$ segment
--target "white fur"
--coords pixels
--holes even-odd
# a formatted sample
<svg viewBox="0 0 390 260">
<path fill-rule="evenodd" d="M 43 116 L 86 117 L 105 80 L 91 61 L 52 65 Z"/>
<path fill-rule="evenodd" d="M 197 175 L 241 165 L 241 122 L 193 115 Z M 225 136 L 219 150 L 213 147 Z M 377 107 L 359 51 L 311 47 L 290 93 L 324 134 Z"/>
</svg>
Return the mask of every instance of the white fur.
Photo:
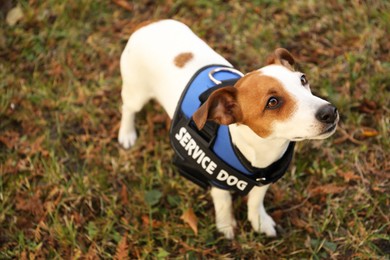
<svg viewBox="0 0 390 260">
<path fill-rule="evenodd" d="M 172 117 L 184 88 L 195 72 L 203 66 L 211 64 L 231 64 L 214 51 L 203 41 L 199 38 L 186 26 L 176 21 L 170 20 L 163 20 L 141 28 L 132 35 L 121 57 L 120 64 L 123 82 L 122 91 L 122 119 L 118 138 L 123 147 L 128 148 L 134 145 L 137 137 L 134 125 L 134 116 L 150 98 L 155 98 L 160 102 L 170 117 Z M 254 167 L 266 167 L 281 157 L 286 150 L 290 140 L 303 138 L 314 137 L 319 134 L 314 116 L 316 109 L 327 102 L 311 95 L 309 88 L 300 86 L 300 72 L 293 72 L 279 65 L 271 65 L 261 69 L 262 73 L 279 80 L 286 89 L 299 103 L 298 108 L 291 119 L 286 122 L 274 123 L 272 135 L 265 139 L 258 136 L 248 126 L 232 124 L 229 128 L 233 142 Z M 256 232 L 261 232 L 269 236 L 276 236 L 275 222 L 266 212 L 262 201 L 269 185 L 262 187 L 256 187 L 249 193 L 248 204 L 248 218 Z M 213 187 L 211 193 L 215 208 L 217 229 L 228 238 L 233 238 L 236 222 L 232 213 L 232 201 L 230 192 Z M 175 66 L 174 60 L 177 55 L 188 52 L 193 53 L 193 58 L 182 68 Z M 286 134 L 285 129 L 289 129 Z"/>
<path fill-rule="evenodd" d="M 211 190 L 211 195 L 213 199 L 216 217 L 216 225 L 218 230 L 225 235 L 226 238 L 231 239 L 234 237 L 234 229 L 236 226 L 236 222 L 232 212 L 232 200 L 230 192 L 227 192 L 224 190 L 213 187 Z"/>
<path fill-rule="evenodd" d="M 265 195 L 269 185 L 259 187 L 255 187 L 250 191 L 248 199 L 248 219 L 251 223 L 254 230 L 257 232 L 265 233 L 268 236 L 276 236 L 275 223 L 273 219 L 266 213 L 263 202 Z"/>
</svg>

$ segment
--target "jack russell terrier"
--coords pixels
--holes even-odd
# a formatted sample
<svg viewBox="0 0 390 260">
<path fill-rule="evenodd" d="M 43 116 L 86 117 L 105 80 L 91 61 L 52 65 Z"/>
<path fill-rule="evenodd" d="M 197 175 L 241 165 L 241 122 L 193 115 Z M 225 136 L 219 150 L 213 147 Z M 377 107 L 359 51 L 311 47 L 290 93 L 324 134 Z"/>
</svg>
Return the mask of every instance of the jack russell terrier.
<svg viewBox="0 0 390 260">
<path fill-rule="evenodd" d="M 134 145 L 137 137 L 134 121 L 135 113 L 139 111 L 149 99 L 154 98 L 162 105 L 172 120 L 171 133 L 171 143 L 176 153 L 175 162 L 181 174 L 203 187 L 211 186 L 211 194 L 215 209 L 217 229 L 227 238 L 233 239 L 236 222 L 232 212 L 232 190 L 248 196 L 248 219 L 256 232 L 264 233 L 268 236 L 276 236 L 275 223 L 266 212 L 263 202 L 264 197 L 269 185 L 283 176 L 291 160 L 295 142 L 307 139 L 325 139 L 335 132 L 339 117 L 336 107 L 324 100 L 312 94 L 306 77 L 303 73 L 294 70 L 295 60 L 287 50 L 279 48 L 267 59 L 267 66 L 244 75 L 232 68 L 231 64 L 199 38 L 185 24 L 172 20 L 162 20 L 144 25 L 132 34 L 121 56 L 120 65 L 123 84 L 121 93 L 123 102 L 121 123 L 119 133 L 119 143 L 126 149 Z"/>
</svg>

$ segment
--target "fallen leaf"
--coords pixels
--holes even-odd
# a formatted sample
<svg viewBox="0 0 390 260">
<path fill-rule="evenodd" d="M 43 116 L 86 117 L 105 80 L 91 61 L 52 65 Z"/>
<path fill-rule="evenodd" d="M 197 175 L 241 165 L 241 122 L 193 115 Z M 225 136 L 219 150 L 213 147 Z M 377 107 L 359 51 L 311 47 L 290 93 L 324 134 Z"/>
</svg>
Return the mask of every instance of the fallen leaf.
<svg viewBox="0 0 390 260">
<path fill-rule="evenodd" d="M 153 116 L 152 115 L 151 121 L 154 123 L 158 124 L 165 123 L 167 120 L 167 114 L 163 113 L 164 114 L 157 114 Z"/>
<path fill-rule="evenodd" d="M 44 208 L 42 202 L 40 198 L 41 192 L 37 191 L 31 198 L 27 198 L 27 199 L 21 196 L 17 196 L 16 199 L 16 209 L 28 212 L 36 216 L 42 216 L 44 213 Z"/>
<path fill-rule="evenodd" d="M 18 133 L 15 131 L 8 131 L 4 133 L 0 136 L 0 142 L 7 146 L 8 149 L 10 149 L 16 146 L 19 141 L 20 137 L 19 133 Z"/>
<path fill-rule="evenodd" d="M 358 108 L 360 112 L 366 113 L 369 114 L 373 114 L 378 108 L 377 104 L 374 101 L 365 99 L 360 105 Z"/>
<path fill-rule="evenodd" d="M 123 205 L 127 205 L 129 203 L 128 200 L 128 193 L 126 185 L 122 184 L 121 192 L 120 193 L 121 201 Z"/>
<path fill-rule="evenodd" d="M 27 254 L 25 250 L 21 253 L 20 259 L 23 260 L 24 260 L 27 259 L 25 260 L 29 259 L 27 256 Z"/>
<path fill-rule="evenodd" d="M 34 240 L 37 242 L 42 240 L 42 234 L 40 225 L 37 225 L 37 226 L 33 232 L 34 236 Z"/>
<path fill-rule="evenodd" d="M 129 256 L 129 249 L 127 241 L 127 234 L 124 234 L 117 246 L 116 251 L 116 255 L 115 253 L 114 259 L 119 260 L 125 260 L 130 259 Z"/>
<path fill-rule="evenodd" d="M 6 23 L 11 26 L 14 26 L 17 22 L 23 18 L 23 12 L 20 6 L 18 4 L 17 6 L 11 9 L 8 13 L 6 19 Z"/>
<path fill-rule="evenodd" d="M 360 178 L 360 176 L 356 175 L 354 172 L 350 171 L 344 172 L 338 171 L 337 174 L 342 177 L 344 178 L 345 182 L 348 182 L 352 180 L 359 180 Z"/>
<path fill-rule="evenodd" d="M 194 231 L 195 235 L 199 234 L 198 233 L 198 227 L 197 229 L 198 220 L 192 208 L 189 208 L 182 214 L 181 219 L 190 226 L 193 231 Z"/>
<path fill-rule="evenodd" d="M 129 3 L 127 1 L 121 0 L 113 0 L 114 3 L 119 6 L 123 8 L 128 11 L 133 11 L 133 6 Z"/>
<path fill-rule="evenodd" d="M 281 210 L 277 210 L 273 211 L 271 215 L 273 216 L 271 217 L 275 220 L 273 221 L 280 222 L 281 220 L 283 215 L 283 211 Z"/>
<path fill-rule="evenodd" d="M 372 183 L 371 188 L 373 191 L 380 192 L 384 192 L 382 193 L 386 192 L 386 184 L 382 182 L 376 181 L 373 183 Z"/>
<path fill-rule="evenodd" d="M 32 171 L 34 169 L 34 165 L 32 164 L 30 159 L 28 158 L 24 158 L 26 159 L 22 159 L 18 161 L 16 167 L 17 171 Z"/>
<path fill-rule="evenodd" d="M 83 256 L 86 258 L 84 259 L 91 260 L 99 259 L 97 252 L 96 245 L 94 241 L 89 248 L 87 254 Z"/>
<path fill-rule="evenodd" d="M 321 186 L 312 189 L 308 191 L 313 195 L 326 194 L 335 194 L 343 192 L 345 189 L 346 188 L 342 186 L 338 186 L 334 184 L 329 184 Z"/>
<path fill-rule="evenodd" d="M 305 221 L 297 217 L 292 217 L 294 218 L 289 218 L 291 219 L 291 223 L 295 226 L 299 228 L 304 228 L 307 232 L 312 233 L 313 233 L 313 230 L 309 224 Z"/>
<path fill-rule="evenodd" d="M 72 216 L 74 220 L 74 223 L 78 226 L 83 225 L 85 221 L 84 220 L 83 216 L 77 212 L 73 212 L 75 213 L 72 213 Z"/>
<path fill-rule="evenodd" d="M 152 228 L 158 228 L 162 226 L 162 222 L 155 220 L 149 219 L 151 218 L 147 215 L 143 215 L 141 218 L 144 226 L 147 227 L 152 226 Z"/>
<path fill-rule="evenodd" d="M 30 154 L 35 154 L 39 152 L 43 152 L 46 155 L 48 155 L 48 152 L 42 147 L 42 143 L 45 139 L 47 137 L 43 135 L 39 137 L 31 144 L 31 149 Z"/>
<path fill-rule="evenodd" d="M 273 197 L 274 195 L 273 199 L 274 203 L 278 204 L 277 203 L 282 201 L 283 201 L 283 200 L 285 193 L 281 188 L 276 185 L 273 185 L 271 186 Z"/>
<path fill-rule="evenodd" d="M 50 67 L 47 72 L 49 75 L 54 77 L 57 78 L 63 75 L 63 68 L 61 64 L 54 60 L 50 65 Z"/>
<path fill-rule="evenodd" d="M 20 145 L 20 149 L 17 151 L 21 154 L 27 155 L 31 155 L 30 156 L 41 152 L 42 156 L 46 157 L 49 155 L 49 151 L 44 148 L 43 141 L 45 140 L 46 136 L 42 135 L 43 136 L 38 137 L 33 141 L 28 141 L 22 142 Z"/>
<path fill-rule="evenodd" d="M 368 127 L 364 128 L 361 130 L 361 134 L 365 137 L 374 137 L 378 135 L 379 135 L 379 133 L 376 129 L 370 128 L 366 128 Z"/>
</svg>

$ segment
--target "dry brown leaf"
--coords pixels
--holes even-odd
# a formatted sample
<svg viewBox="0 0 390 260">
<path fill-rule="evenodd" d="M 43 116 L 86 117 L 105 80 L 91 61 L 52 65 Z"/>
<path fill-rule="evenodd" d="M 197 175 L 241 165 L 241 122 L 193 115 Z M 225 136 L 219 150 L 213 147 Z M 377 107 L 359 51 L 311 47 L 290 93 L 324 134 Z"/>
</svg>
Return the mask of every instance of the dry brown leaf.
<svg viewBox="0 0 390 260">
<path fill-rule="evenodd" d="M 129 256 L 129 250 L 127 240 L 127 234 L 124 234 L 117 246 L 116 251 L 116 255 L 115 253 L 114 259 L 119 260 L 126 260 L 130 259 Z"/>
<path fill-rule="evenodd" d="M 129 203 L 128 198 L 128 193 L 126 185 L 122 184 L 122 186 L 120 194 L 121 201 L 123 205 L 127 205 Z"/>
<path fill-rule="evenodd" d="M 374 137 L 378 135 L 379 135 L 379 133 L 376 129 L 370 128 L 365 127 L 364 129 L 363 127 L 361 134 L 365 137 Z"/>
<path fill-rule="evenodd" d="M 32 171 L 34 168 L 33 164 L 32 164 L 30 159 L 28 158 L 24 158 L 26 159 L 22 159 L 17 162 L 16 169 L 19 171 Z"/>
<path fill-rule="evenodd" d="M 25 250 L 21 253 L 20 258 L 21 260 L 25 260 L 26 258 L 26 260 L 30 258 L 27 257 L 27 252 Z"/>
<path fill-rule="evenodd" d="M 378 106 L 374 101 L 365 99 L 366 100 L 363 100 L 358 108 L 360 112 L 367 113 L 367 114 L 371 114 L 375 113 L 375 112 L 378 108 Z"/>
<path fill-rule="evenodd" d="M 386 192 L 386 184 L 383 182 L 378 181 L 374 181 L 371 185 L 371 189 L 374 191 L 379 192 L 384 192 L 382 193 Z"/>
<path fill-rule="evenodd" d="M 42 226 L 38 225 L 37 226 L 33 232 L 34 236 L 35 243 L 36 242 L 38 242 L 42 240 L 42 236 L 41 227 Z"/>
<path fill-rule="evenodd" d="M 280 187 L 276 185 L 273 185 L 271 186 L 273 197 L 274 195 L 273 200 L 276 205 L 277 203 L 282 201 L 285 193 Z"/>
<path fill-rule="evenodd" d="M 77 89 L 77 99 L 75 100 L 75 104 L 79 105 L 83 105 L 87 103 L 88 95 L 88 93 L 86 93 L 86 90 L 82 88 L 78 88 L 80 89 Z"/>
<path fill-rule="evenodd" d="M 33 155 L 39 153 L 43 154 L 41 155 L 45 157 L 49 156 L 49 152 L 46 148 L 45 150 L 43 142 L 45 140 L 46 136 L 43 135 L 38 137 L 32 142 L 28 141 L 22 142 L 20 145 L 20 149 L 17 151 L 21 154 L 28 155 Z"/>
<path fill-rule="evenodd" d="M 41 152 L 45 155 L 46 155 L 50 154 L 42 147 L 42 144 L 46 137 L 43 135 L 39 137 L 31 144 L 31 148 L 30 154 L 35 154 Z"/>
<path fill-rule="evenodd" d="M 195 235 L 199 234 L 198 233 L 198 227 L 197 229 L 198 220 L 192 208 L 189 208 L 182 214 L 181 219 L 190 226 L 193 231 L 194 231 Z"/>
<path fill-rule="evenodd" d="M 16 166 L 14 161 L 13 158 L 8 158 L 6 162 L 2 165 L 0 165 L 0 172 L 2 172 L 4 174 L 8 173 L 11 174 L 18 172 L 18 167 Z"/>
<path fill-rule="evenodd" d="M 84 258 L 88 260 L 95 260 L 100 259 L 97 254 L 96 245 L 95 243 L 92 243 L 88 250 L 87 254 L 84 255 Z"/>
<path fill-rule="evenodd" d="M 50 65 L 50 67 L 47 72 L 49 75 L 55 78 L 57 78 L 63 75 L 64 71 L 62 65 L 55 60 L 53 60 Z"/>
<path fill-rule="evenodd" d="M 144 215 L 141 217 L 143 225 L 147 227 L 151 226 L 150 225 L 154 228 L 156 228 L 161 227 L 162 223 L 161 222 L 156 220 L 151 220 L 150 222 L 150 219 L 148 215 Z"/>
<path fill-rule="evenodd" d="M 43 220 L 41 220 L 33 232 L 35 242 L 39 242 L 42 241 L 42 235 L 44 231 L 48 231 L 49 229 L 49 228 L 45 223 Z"/>
<path fill-rule="evenodd" d="M 277 210 L 273 211 L 271 215 L 273 216 L 271 217 L 275 220 L 273 221 L 280 222 L 281 220 L 283 215 L 283 211 L 281 210 Z"/>
<path fill-rule="evenodd" d="M 26 199 L 20 196 L 16 197 L 16 209 L 28 212 L 34 215 L 35 216 L 42 216 L 44 213 L 44 208 L 42 202 L 40 198 L 41 193 L 42 192 L 38 191 L 30 198 Z"/>
<path fill-rule="evenodd" d="M 355 173 L 351 171 L 343 172 L 340 171 L 336 173 L 338 174 L 338 175 L 344 178 L 345 182 L 348 182 L 352 180 L 359 180 L 360 178 L 361 177 L 355 174 L 353 174 Z"/>
<path fill-rule="evenodd" d="M 80 213 L 76 212 L 75 211 L 72 215 L 73 218 L 76 225 L 79 226 L 83 224 L 85 223 L 83 222 L 85 222 L 83 217 Z"/>
<path fill-rule="evenodd" d="M 167 115 L 164 113 L 162 114 L 157 114 L 155 115 L 151 118 L 152 122 L 158 124 L 165 123 L 167 119 Z"/>
<path fill-rule="evenodd" d="M 326 185 L 320 186 L 312 189 L 309 191 L 312 195 L 327 194 L 336 194 L 344 191 L 345 189 L 345 187 L 343 186 L 338 186 L 334 184 L 328 184 Z"/>
<path fill-rule="evenodd" d="M 5 145 L 6 145 L 8 149 L 10 149 L 14 147 L 19 142 L 20 136 L 16 131 L 9 131 L 2 133 L 2 135 L 0 137 L 0 142 L 1 142 Z"/>
<path fill-rule="evenodd" d="M 114 3 L 128 11 L 133 11 L 133 6 L 129 3 L 127 1 L 121 0 L 113 0 Z"/>
<path fill-rule="evenodd" d="M 291 218 L 291 221 L 293 225 L 299 228 L 304 228 L 307 232 L 312 233 L 313 233 L 313 230 L 307 222 L 299 218 Z"/>
</svg>

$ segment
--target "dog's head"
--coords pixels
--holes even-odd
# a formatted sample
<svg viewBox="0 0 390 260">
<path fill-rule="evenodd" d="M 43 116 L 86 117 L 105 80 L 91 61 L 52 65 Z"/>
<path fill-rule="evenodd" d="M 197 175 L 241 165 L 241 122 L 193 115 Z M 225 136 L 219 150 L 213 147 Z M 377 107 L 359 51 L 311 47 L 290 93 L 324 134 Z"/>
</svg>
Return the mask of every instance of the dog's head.
<svg viewBox="0 0 390 260">
<path fill-rule="evenodd" d="M 295 141 L 307 139 L 325 139 L 335 132 L 339 116 L 336 108 L 328 102 L 312 94 L 307 77 L 302 73 L 294 70 L 295 59 L 287 50 L 279 48 L 269 57 L 267 66 L 247 74 L 238 81 L 235 85 L 219 89 L 212 93 L 208 99 L 193 115 L 193 119 L 198 128 L 202 128 L 207 120 L 211 120 L 221 124 L 228 125 L 233 123 L 246 125 L 262 138 L 283 138 Z"/>
</svg>

